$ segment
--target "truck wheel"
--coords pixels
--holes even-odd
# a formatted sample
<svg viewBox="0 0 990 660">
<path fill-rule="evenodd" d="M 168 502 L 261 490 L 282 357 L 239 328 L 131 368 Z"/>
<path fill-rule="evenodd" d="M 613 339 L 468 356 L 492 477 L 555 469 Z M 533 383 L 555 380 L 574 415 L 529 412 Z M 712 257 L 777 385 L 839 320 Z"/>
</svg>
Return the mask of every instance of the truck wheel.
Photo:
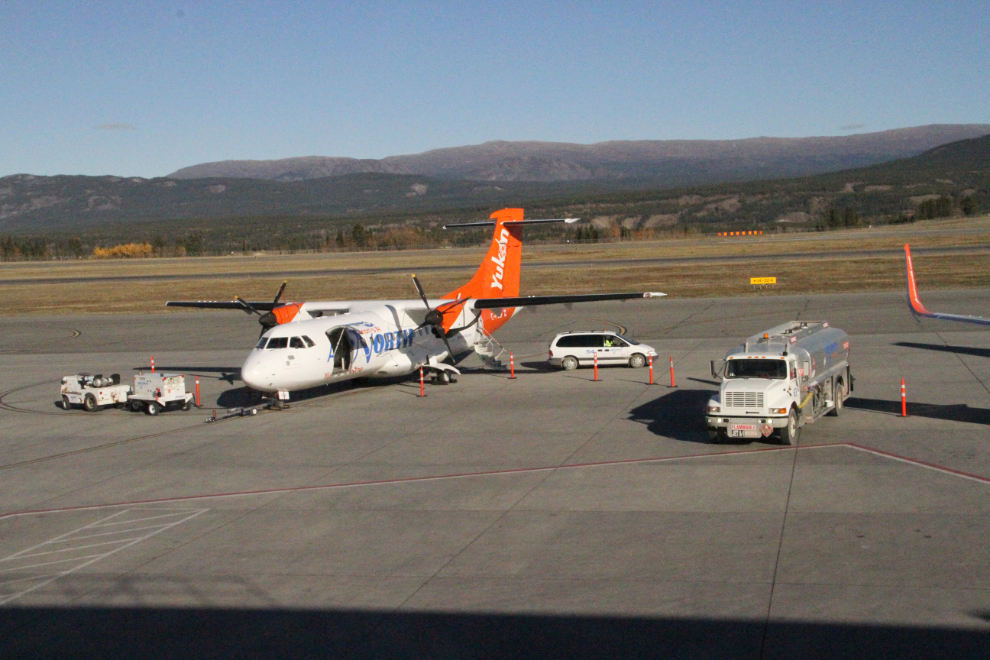
<svg viewBox="0 0 990 660">
<path fill-rule="evenodd" d="M 841 381 L 837 381 L 834 390 L 834 404 L 832 410 L 827 413 L 830 416 L 840 416 L 843 406 L 844 386 Z"/>
<path fill-rule="evenodd" d="M 162 411 L 162 407 L 158 402 L 153 401 L 147 403 L 146 413 L 151 416 L 156 416 Z"/>
<path fill-rule="evenodd" d="M 799 430 L 797 418 L 797 415 L 794 409 L 791 409 L 786 426 L 780 430 L 780 436 L 781 444 L 786 445 L 796 445 L 799 435 Z"/>
<path fill-rule="evenodd" d="M 712 444 L 725 444 L 728 442 L 728 438 L 727 434 L 725 430 L 720 428 L 716 428 L 714 429 L 710 429 L 708 433 L 710 442 Z"/>
<path fill-rule="evenodd" d="M 86 412 L 96 412 L 99 408 L 96 398 L 93 394 L 86 394 L 83 403 L 83 407 Z"/>
<path fill-rule="evenodd" d="M 144 406 L 142 401 L 135 399 L 130 401 L 130 410 L 134 412 L 140 412 Z"/>
<path fill-rule="evenodd" d="M 70 410 L 71 408 L 71 404 L 69 399 L 67 396 L 63 395 L 61 404 L 63 409 L 66 410 Z"/>
<path fill-rule="evenodd" d="M 578 365 L 577 358 L 570 356 L 564 358 L 561 362 L 561 368 L 564 370 L 569 371 L 577 369 Z"/>
<path fill-rule="evenodd" d="M 632 368 L 642 368 L 646 363 L 646 358 L 641 354 L 634 354 L 629 361 L 629 366 Z"/>
<path fill-rule="evenodd" d="M 184 401 L 181 406 L 182 410 L 187 412 L 191 410 L 192 406 L 191 400 L 187 400 L 189 401 Z"/>
</svg>

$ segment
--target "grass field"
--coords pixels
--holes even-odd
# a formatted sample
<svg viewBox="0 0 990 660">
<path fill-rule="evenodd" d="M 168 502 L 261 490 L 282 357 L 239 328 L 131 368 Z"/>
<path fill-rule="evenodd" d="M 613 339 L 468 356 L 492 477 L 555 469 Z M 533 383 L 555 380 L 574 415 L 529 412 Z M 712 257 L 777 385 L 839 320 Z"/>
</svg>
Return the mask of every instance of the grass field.
<svg viewBox="0 0 990 660">
<path fill-rule="evenodd" d="M 663 241 L 570 245 L 524 245 L 521 294 L 653 290 L 679 297 L 733 296 L 890 290 L 904 287 L 903 243 L 910 242 L 913 248 L 972 248 L 956 254 L 916 256 L 916 272 L 923 289 L 990 287 L 990 216 L 869 229 L 756 237 L 686 238 Z M 190 299 L 270 299 L 284 277 L 289 279 L 288 300 L 330 300 L 416 297 L 409 275 L 417 271 L 429 295 L 437 297 L 463 283 L 478 265 L 486 248 L 360 253 L 238 256 L 201 258 L 0 263 L 0 309 L 4 315 L 77 313 L 137 313 L 163 310 L 165 300 Z M 590 268 L 587 262 L 625 260 L 675 259 L 687 257 L 707 259 L 704 263 L 608 263 Z M 749 284 L 750 276 L 776 276 L 779 284 L 772 290 L 754 290 Z M 826 257 L 837 250 L 858 254 Z M 351 273 L 345 271 L 380 269 L 384 272 Z M 746 259 L 720 262 L 718 258 L 730 256 Z"/>
</svg>

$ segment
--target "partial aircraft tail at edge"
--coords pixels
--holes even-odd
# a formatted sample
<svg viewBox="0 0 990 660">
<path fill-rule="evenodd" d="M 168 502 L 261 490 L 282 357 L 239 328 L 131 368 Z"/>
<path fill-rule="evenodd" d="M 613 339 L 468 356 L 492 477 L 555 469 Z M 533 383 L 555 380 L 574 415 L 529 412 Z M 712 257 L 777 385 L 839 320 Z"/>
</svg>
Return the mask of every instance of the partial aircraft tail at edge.
<svg viewBox="0 0 990 660">
<path fill-rule="evenodd" d="M 976 316 L 931 312 L 925 308 L 919 297 L 915 278 L 909 244 L 905 244 L 907 288 L 907 300 L 909 310 L 917 317 L 931 318 L 950 321 L 970 323 L 984 325 L 990 325 L 990 318 Z"/>
</svg>

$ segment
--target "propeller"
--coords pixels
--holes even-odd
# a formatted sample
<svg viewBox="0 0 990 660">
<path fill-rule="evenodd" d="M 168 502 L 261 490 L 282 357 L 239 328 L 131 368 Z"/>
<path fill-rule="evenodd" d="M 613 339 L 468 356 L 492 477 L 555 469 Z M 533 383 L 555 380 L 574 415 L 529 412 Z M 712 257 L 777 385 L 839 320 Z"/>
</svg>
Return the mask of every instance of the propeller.
<svg viewBox="0 0 990 660">
<path fill-rule="evenodd" d="M 247 312 L 259 315 L 259 322 L 262 327 L 259 337 L 272 328 L 279 324 L 276 315 L 271 311 L 263 313 L 238 296 L 234 300 L 239 303 Z M 274 298 L 272 304 L 273 310 L 277 305 L 287 285 L 287 281 L 283 281 Z"/>
<path fill-rule="evenodd" d="M 477 322 L 481 315 L 476 316 L 472 323 L 460 328 L 451 328 L 448 332 L 443 329 L 443 316 L 445 312 L 465 303 L 468 299 L 460 299 L 441 305 L 436 308 L 431 308 L 424 290 L 417 277 L 413 274 L 412 279 L 425 306 L 428 310 L 423 323 L 418 326 L 417 330 L 427 326 L 431 327 L 433 334 L 438 338 L 442 339 L 447 349 L 449 356 L 453 359 L 453 352 L 447 338 L 454 336 Z"/>
</svg>

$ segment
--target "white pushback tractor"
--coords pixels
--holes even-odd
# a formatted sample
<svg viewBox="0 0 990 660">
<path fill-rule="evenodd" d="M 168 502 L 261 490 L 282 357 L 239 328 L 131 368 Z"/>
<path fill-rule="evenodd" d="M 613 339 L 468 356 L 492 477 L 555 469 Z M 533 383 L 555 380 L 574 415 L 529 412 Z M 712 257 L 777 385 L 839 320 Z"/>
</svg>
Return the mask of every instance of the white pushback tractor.
<svg viewBox="0 0 990 660">
<path fill-rule="evenodd" d="M 775 434 L 782 444 L 795 444 L 801 427 L 827 414 L 838 415 L 854 384 L 848 360 L 850 345 L 848 335 L 840 329 L 831 327 L 827 322 L 790 321 L 748 338 L 745 343 L 730 350 L 719 369 L 712 360 L 711 371 L 713 377 L 721 376 L 720 392 L 707 403 L 705 420 L 711 442 L 724 442 L 730 440 L 768 438 Z"/>
</svg>

